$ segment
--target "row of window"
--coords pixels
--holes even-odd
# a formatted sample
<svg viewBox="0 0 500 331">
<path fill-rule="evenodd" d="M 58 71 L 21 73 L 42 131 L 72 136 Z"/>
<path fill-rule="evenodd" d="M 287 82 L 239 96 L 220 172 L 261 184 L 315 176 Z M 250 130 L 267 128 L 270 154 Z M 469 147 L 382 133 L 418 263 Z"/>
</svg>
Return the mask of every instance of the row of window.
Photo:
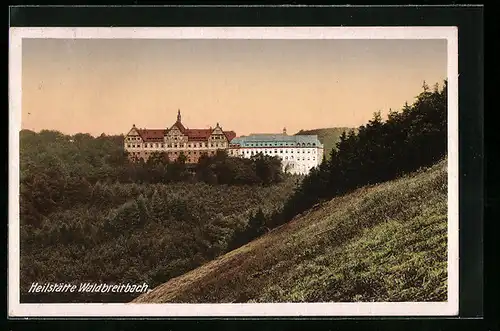
<svg viewBox="0 0 500 331">
<path fill-rule="evenodd" d="M 300 165 L 292 163 L 289 164 L 289 169 L 296 169 L 294 168 L 300 169 L 307 172 L 307 171 L 312 168 L 311 167 L 304 165 Z"/>
<path fill-rule="evenodd" d="M 150 143 L 145 143 L 143 147 L 141 144 L 126 144 L 127 148 L 163 148 L 167 147 L 168 148 L 186 148 L 186 144 L 178 144 Z M 187 144 L 187 148 L 195 148 L 216 147 L 225 147 L 224 143 L 210 143 L 204 144 L 206 143 L 200 143 L 196 144 Z"/>
<path fill-rule="evenodd" d="M 307 147 L 316 146 L 316 143 L 295 143 L 297 144 L 293 143 L 245 143 L 244 146 L 257 147 L 264 147 L 271 146 L 269 147 L 276 146 L 300 146 Z"/>
<path fill-rule="evenodd" d="M 306 161 L 306 158 L 304 157 L 300 158 L 302 157 L 297 157 L 296 161 Z M 291 155 L 289 159 L 288 156 L 285 156 L 284 159 L 287 160 L 294 160 L 294 157 L 292 156 Z M 307 161 L 311 161 L 311 158 L 309 157 L 307 157 Z M 312 157 L 312 160 L 314 161 L 317 159 L 314 157 Z"/>
<path fill-rule="evenodd" d="M 278 151 L 276 148 L 274 151 L 274 155 L 275 154 L 281 153 L 280 154 L 284 153 L 286 154 L 287 154 L 289 150 L 287 149 L 286 148 L 283 153 L 283 150 L 284 149 L 280 149 L 278 153 Z M 252 155 L 257 154 L 260 152 L 245 150 L 247 151 L 243 151 L 243 153 L 249 154 Z M 266 150 L 262 153 L 265 154 L 273 154 L 273 151 L 271 150 Z M 304 153 L 305 155 L 306 151 L 304 150 L 297 150 L 297 153 Z M 307 153 L 311 153 L 311 149 L 307 150 Z M 312 153 L 315 154 L 317 150 L 313 150 Z M 293 154 L 293 149 L 292 150 L 291 148 L 290 153 Z"/>
<path fill-rule="evenodd" d="M 170 138 L 173 138 L 173 140 L 186 140 L 187 138 L 188 137 L 180 136 L 179 136 L 168 137 Z M 127 137 L 126 141 L 139 141 L 142 139 L 139 137 Z M 224 138 L 224 136 L 212 136 L 212 139 L 223 140 Z"/>
<path fill-rule="evenodd" d="M 247 156 L 256 155 L 257 155 L 257 153 L 246 151 Z M 296 159 L 296 160 L 301 161 L 299 160 L 305 161 L 306 159 L 306 157 L 303 156 L 302 159 L 299 155 Z M 287 160 L 293 160 L 294 158 L 294 156 L 287 157 L 289 156 L 284 156 L 284 159 Z M 316 159 L 315 155 L 314 157 L 313 155 L 312 160 L 315 161 Z M 311 157 L 307 157 L 308 162 L 309 161 L 311 160 Z M 283 159 L 283 156 L 277 156 L 282 159 Z M 243 155 L 244 157 L 245 153 L 244 153 L 240 155 Z M 275 152 L 276 154 L 278 153 L 276 152 Z M 270 154 L 265 154 L 268 155 Z M 232 152 L 231 153 L 232 155 Z"/>
<path fill-rule="evenodd" d="M 215 151 L 200 151 L 199 150 L 199 155 L 207 154 L 210 154 L 215 155 Z M 182 153 L 180 152 L 174 151 L 176 152 L 166 152 L 168 156 L 169 155 L 179 155 Z M 141 152 L 130 152 L 131 155 L 141 155 Z M 147 155 L 152 154 L 155 152 L 151 152 L 145 151 L 144 154 Z M 198 152 L 196 151 L 195 150 L 192 154 L 197 156 Z M 186 154 L 191 155 L 191 152 L 192 151 L 190 151 Z"/>
</svg>

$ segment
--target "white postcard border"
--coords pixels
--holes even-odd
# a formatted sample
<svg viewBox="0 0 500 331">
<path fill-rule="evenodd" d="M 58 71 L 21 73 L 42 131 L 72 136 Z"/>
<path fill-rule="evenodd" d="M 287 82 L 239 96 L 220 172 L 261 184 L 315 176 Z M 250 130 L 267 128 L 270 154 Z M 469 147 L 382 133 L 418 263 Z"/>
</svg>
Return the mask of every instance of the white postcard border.
<svg viewBox="0 0 500 331">
<path fill-rule="evenodd" d="M 8 232 L 8 317 L 168 317 L 281 316 L 452 316 L 458 315 L 459 253 L 458 136 L 458 29 L 454 27 L 251 27 L 216 27 L 100 28 L 18 28 L 10 28 L 9 63 L 9 209 Z M 21 128 L 22 86 L 21 80 L 22 64 L 22 38 L 87 39 L 91 38 L 108 39 L 308 39 L 448 39 L 448 60 L 447 64 L 448 88 L 448 302 L 351 303 L 276 303 L 224 304 L 144 304 L 137 303 L 41 304 L 20 304 L 19 191 L 19 133 Z"/>
</svg>

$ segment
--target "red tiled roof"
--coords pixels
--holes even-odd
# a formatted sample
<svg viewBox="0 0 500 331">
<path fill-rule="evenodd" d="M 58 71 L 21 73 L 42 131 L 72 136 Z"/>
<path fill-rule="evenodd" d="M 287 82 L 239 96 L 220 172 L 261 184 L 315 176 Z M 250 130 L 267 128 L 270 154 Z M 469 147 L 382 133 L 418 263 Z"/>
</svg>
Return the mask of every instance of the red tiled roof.
<svg viewBox="0 0 500 331">
<path fill-rule="evenodd" d="M 139 134 L 144 141 L 154 141 L 163 140 L 164 137 L 167 131 L 168 130 L 160 129 L 139 129 L 137 130 Z"/>
<path fill-rule="evenodd" d="M 176 122 L 174 125 L 180 129 L 182 133 L 188 136 L 188 141 L 203 141 L 208 140 L 213 130 L 214 129 L 186 129 L 180 122 Z M 145 142 L 150 141 L 159 141 L 163 140 L 165 135 L 167 134 L 169 130 L 161 129 L 137 129 L 137 131 L 141 137 Z M 229 142 L 236 137 L 236 133 L 233 131 L 225 131 L 224 133 Z"/>
<path fill-rule="evenodd" d="M 184 133 L 185 134 L 188 136 L 188 140 L 208 140 L 208 139 L 211 134 L 212 130 L 208 129 L 186 129 Z"/>
<path fill-rule="evenodd" d="M 236 137 L 236 133 L 233 131 L 228 131 L 224 132 L 224 133 L 228 141 L 229 142 L 235 138 Z"/>
</svg>

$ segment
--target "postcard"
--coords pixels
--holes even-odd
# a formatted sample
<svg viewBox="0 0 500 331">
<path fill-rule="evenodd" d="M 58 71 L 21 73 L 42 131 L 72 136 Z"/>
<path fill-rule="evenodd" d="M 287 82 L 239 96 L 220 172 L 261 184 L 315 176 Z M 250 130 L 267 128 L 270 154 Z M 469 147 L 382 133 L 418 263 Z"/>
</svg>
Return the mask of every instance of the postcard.
<svg viewBox="0 0 500 331">
<path fill-rule="evenodd" d="M 100 316 L 182 317 L 261 316 L 454 316 L 458 314 L 458 50 L 457 27 L 254 27 L 186 28 L 11 28 L 9 55 L 9 207 L 8 312 L 11 317 Z"/>
</svg>

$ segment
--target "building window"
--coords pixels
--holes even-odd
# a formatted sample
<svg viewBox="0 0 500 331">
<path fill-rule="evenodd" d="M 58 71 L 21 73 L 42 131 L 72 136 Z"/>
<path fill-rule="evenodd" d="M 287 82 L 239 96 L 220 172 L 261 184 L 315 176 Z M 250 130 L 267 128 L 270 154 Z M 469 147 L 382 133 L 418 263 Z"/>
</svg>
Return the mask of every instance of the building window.
<svg viewBox="0 0 500 331">
<path fill-rule="evenodd" d="M 164 144 L 162 142 L 161 147 L 162 148 L 164 148 Z"/>
<path fill-rule="evenodd" d="M 309 153 L 310 153 L 310 150 L 306 151 Z"/>
<path fill-rule="evenodd" d="M 283 150 L 281 148 L 280 153 L 283 153 Z"/>
</svg>

